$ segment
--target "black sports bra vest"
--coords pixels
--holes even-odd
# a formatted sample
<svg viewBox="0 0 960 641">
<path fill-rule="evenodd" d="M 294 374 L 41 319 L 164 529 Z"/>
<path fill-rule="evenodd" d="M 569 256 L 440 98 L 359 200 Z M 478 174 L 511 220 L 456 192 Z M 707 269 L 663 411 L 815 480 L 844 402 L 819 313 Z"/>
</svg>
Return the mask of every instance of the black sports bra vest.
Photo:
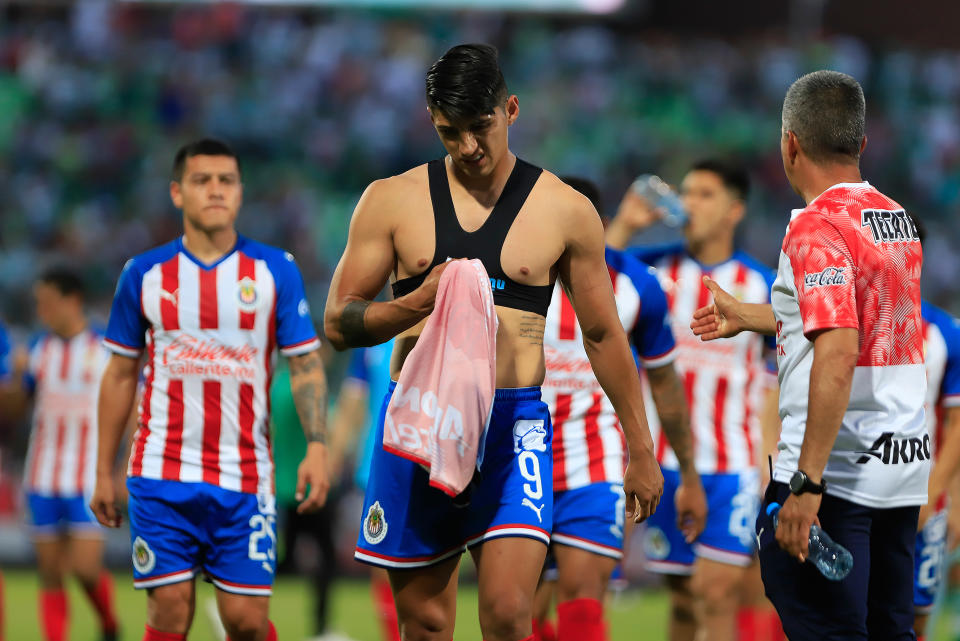
<svg viewBox="0 0 960 641">
<path fill-rule="evenodd" d="M 517 158 L 515 165 L 494 208 L 478 230 L 466 233 L 457 219 L 450 191 L 444 159 L 431 161 L 428 165 L 429 186 L 434 215 L 435 239 L 435 251 L 432 262 L 423 273 L 395 281 L 392 286 L 394 297 L 406 295 L 421 285 L 432 268 L 451 258 L 479 258 L 490 276 L 494 304 L 546 316 L 554 285 L 533 286 L 515 282 L 504 273 L 500 260 L 503 243 L 516 217 L 543 170 Z"/>
</svg>

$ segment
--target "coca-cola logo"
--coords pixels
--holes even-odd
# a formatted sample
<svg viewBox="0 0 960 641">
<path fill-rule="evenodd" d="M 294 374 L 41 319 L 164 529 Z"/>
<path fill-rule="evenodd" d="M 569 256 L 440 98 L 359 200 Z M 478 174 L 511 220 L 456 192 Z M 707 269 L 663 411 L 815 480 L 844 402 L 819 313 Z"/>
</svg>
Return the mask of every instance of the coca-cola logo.
<svg viewBox="0 0 960 641">
<path fill-rule="evenodd" d="M 805 273 L 804 278 L 804 282 L 805 288 L 810 288 L 843 285 L 847 282 L 844 273 L 846 268 L 830 266 L 819 272 L 813 273 Z"/>
</svg>

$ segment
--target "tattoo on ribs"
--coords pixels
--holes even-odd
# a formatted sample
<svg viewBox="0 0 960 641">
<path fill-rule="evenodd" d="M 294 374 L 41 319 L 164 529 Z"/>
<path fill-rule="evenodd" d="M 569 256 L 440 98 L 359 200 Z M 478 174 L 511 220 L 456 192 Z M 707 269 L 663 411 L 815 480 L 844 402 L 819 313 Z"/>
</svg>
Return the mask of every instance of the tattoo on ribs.
<svg viewBox="0 0 960 641">
<path fill-rule="evenodd" d="M 358 347 L 369 346 L 374 343 L 372 335 L 367 330 L 365 326 L 365 315 L 367 308 L 371 305 L 371 301 L 359 300 L 361 301 L 352 301 L 346 304 L 341 314 L 339 323 L 340 329 L 344 342 L 350 347 Z"/>
<path fill-rule="evenodd" d="M 541 316 L 534 314 L 523 314 L 521 318 L 519 326 L 519 336 L 527 340 L 530 344 L 535 345 L 542 346 L 543 342 L 545 321 Z"/>
</svg>

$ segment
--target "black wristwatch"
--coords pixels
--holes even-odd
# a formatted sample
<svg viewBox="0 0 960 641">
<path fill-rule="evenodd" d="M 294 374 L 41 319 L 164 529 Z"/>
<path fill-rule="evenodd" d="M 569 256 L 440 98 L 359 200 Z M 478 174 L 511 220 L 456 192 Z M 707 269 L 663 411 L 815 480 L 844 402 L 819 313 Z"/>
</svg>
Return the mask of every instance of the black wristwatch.
<svg viewBox="0 0 960 641">
<path fill-rule="evenodd" d="M 818 483 L 814 483 L 803 470 L 797 470 L 792 476 L 789 482 L 789 488 L 792 494 L 799 495 L 804 493 L 823 494 L 826 489 L 826 483 L 823 479 Z"/>
</svg>

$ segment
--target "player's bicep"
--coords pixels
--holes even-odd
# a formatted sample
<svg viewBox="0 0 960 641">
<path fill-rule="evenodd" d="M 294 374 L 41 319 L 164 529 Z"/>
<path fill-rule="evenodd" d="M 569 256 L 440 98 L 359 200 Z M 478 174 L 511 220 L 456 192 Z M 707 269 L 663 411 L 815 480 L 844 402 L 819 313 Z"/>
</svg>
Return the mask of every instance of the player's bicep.
<svg viewBox="0 0 960 641">
<path fill-rule="evenodd" d="M 333 276 L 329 298 L 341 304 L 349 300 L 362 299 L 371 300 L 379 294 L 394 268 L 396 260 L 392 235 L 392 228 L 385 209 L 387 205 L 382 180 L 369 185 L 359 201 L 351 219 L 346 247 Z"/>
<path fill-rule="evenodd" d="M 605 260 L 603 226 L 594 208 L 579 206 L 568 229 L 565 250 L 558 265 L 560 281 L 573 306 L 585 339 L 597 340 L 614 325 L 620 327 L 613 295 L 612 284 Z"/>
<path fill-rule="evenodd" d="M 788 253 L 793 271 L 794 283 L 798 293 L 798 304 L 803 322 L 804 332 L 809 338 L 819 330 L 838 328 L 859 328 L 859 321 L 856 296 L 856 263 L 845 239 L 836 227 L 825 221 L 812 224 L 806 220 L 805 225 L 792 235 Z"/>
</svg>

